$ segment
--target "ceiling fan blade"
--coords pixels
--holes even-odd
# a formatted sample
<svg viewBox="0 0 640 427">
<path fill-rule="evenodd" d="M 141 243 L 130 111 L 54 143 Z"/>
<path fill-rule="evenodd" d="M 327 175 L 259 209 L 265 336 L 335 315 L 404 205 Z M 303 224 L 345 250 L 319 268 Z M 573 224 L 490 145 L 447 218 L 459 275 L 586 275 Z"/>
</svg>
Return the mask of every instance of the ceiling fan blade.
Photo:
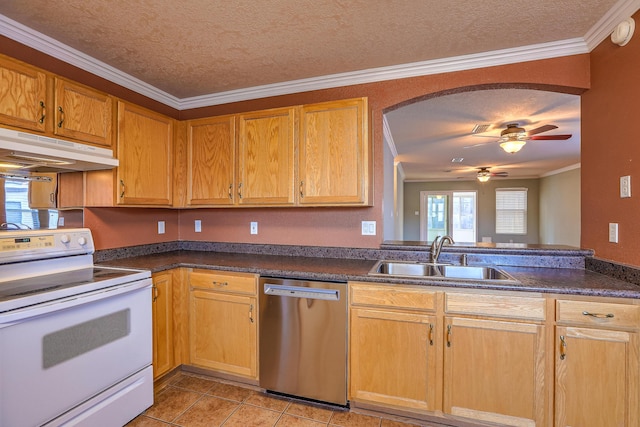
<svg viewBox="0 0 640 427">
<path fill-rule="evenodd" d="M 506 177 L 508 176 L 508 172 L 492 172 L 491 175 L 493 177 Z"/>
<path fill-rule="evenodd" d="M 537 128 L 531 130 L 526 133 L 530 136 L 545 132 L 552 130 L 559 128 L 558 127 L 554 125 L 544 125 Z"/>
<path fill-rule="evenodd" d="M 572 135 L 570 134 L 561 134 L 559 135 L 545 135 L 535 136 L 528 138 L 531 140 L 566 140 L 572 137 Z"/>
</svg>

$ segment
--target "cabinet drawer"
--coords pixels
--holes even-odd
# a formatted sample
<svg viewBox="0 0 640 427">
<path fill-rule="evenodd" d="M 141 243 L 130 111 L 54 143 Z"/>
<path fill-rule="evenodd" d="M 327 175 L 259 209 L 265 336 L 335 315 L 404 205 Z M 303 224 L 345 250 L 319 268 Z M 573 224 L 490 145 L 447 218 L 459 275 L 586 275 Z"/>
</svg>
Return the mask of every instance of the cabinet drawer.
<svg viewBox="0 0 640 427">
<path fill-rule="evenodd" d="M 416 288 L 396 287 L 391 285 L 350 284 L 351 300 L 351 305 L 381 306 L 434 311 L 436 306 L 436 292 L 424 290 Z"/>
<path fill-rule="evenodd" d="M 506 295 L 498 295 L 455 293 L 447 293 L 445 299 L 445 312 L 448 314 L 461 314 L 478 315 L 503 318 L 505 317 L 517 319 L 545 320 L 545 299 L 540 297 L 522 297 Z"/>
<path fill-rule="evenodd" d="M 627 328 L 638 328 L 640 325 L 640 306 L 624 304 L 563 300 L 556 300 L 556 318 L 558 323 L 568 323 L 586 326 L 612 327 Z"/>
<path fill-rule="evenodd" d="M 208 289 L 229 292 L 253 295 L 257 295 L 257 276 L 253 274 L 244 273 L 224 272 L 212 270 L 200 270 L 194 269 L 189 274 L 189 283 L 192 288 Z"/>
</svg>

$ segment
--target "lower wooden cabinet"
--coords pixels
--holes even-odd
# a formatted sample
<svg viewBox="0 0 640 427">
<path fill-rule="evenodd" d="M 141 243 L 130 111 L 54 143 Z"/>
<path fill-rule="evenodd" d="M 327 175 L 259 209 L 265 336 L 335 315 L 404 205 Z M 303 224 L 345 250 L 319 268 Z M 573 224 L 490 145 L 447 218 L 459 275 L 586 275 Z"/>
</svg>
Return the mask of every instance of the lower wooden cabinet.
<svg viewBox="0 0 640 427">
<path fill-rule="evenodd" d="M 153 284 L 152 291 L 153 343 L 153 370 L 155 379 L 175 368 L 173 330 L 174 325 L 173 318 L 173 286 L 172 273 L 169 271 L 151 275 Z"/>
<path fill-rule="evenodd" d="M 556 304 L 557 324 L 555 334 L 555 427 L 582 426 L 621 426 L 628 427 L 640 425 L 640 338 L 638 333 L 640 310 L 639 305 L 558 300 Z"/>
<path fill-rule="evenodd" d="M 423 410 L 434 410 L 436 393 L 435 376 L 437 347 L 433 337 L 436 322 L 434 316 L 423 314 L 355 308 L 351 312 L 351 395 L 353 399 Z"/>
<path fill-rule="evenodd" d="M 447 317 L 445 321 L 444 376 L 444 413 L 511 426 L 545 426 L 545 326 L 537 324 L 457 317 Z"/>
<path fill-rule="evenodd" d="M 436 292 L 426 292 L 418 288 L 385 286 L 351 282 L 349 286 L 352 307 L 350 313 L 350 398 L 357 401 L 405 408 L 413 410 L 434 411 L 437 407 L 437 373 L 436 368 L 441 347 L 437 335 L 438 326 L 435 314 Z"/>
<path fill-rule="evenodd" d="M 252 379 L 258 379 L 257 342 L 257 276 L 250 274 L 204 270 L 194 270 L 189 273 L 190 294 L 189 325 L 189 342 L 190 364 L 208 368 L 222 372 L 246 377 Z"/>
</svg>

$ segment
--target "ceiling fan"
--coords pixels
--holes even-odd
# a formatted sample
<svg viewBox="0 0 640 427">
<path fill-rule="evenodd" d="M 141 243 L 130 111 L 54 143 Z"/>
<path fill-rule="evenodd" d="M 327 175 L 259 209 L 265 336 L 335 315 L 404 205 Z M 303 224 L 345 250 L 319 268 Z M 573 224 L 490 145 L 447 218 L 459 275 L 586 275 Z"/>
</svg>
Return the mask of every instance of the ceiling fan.
<svg viewBox="0 0 640 427">
<path fill-rule="evenodd" d="M 494 142 L 499 142 L 504 151 L 511 154 L 518 152 L 524 146 L 528 140 L 566 140 L 571 138 L 572 134 L 542 135 L 539 134 L 559 128 L 554 125 L 544 125 L 526 132 L 523 127 L 519 127 L 518 123 L 507 123 L 505 129 L 501 131 L 500 138 Z M 486 129 L 486 127 L 476 125 L 471 133 L 475 135 Z M 482 143 L 464 147 L 465 149 L 487 144 Z"/>
<path fill-rule="evenodd" d="M 477 179 L 481 182 L 486 182 L 492 177 L 507 177 L 509 173 L 505 171 L 501 172 L 491 172 L 488 167 L 481 167 L 476 169 L 478 169 L 478 172 L 476 174 Z"/>
</svg>

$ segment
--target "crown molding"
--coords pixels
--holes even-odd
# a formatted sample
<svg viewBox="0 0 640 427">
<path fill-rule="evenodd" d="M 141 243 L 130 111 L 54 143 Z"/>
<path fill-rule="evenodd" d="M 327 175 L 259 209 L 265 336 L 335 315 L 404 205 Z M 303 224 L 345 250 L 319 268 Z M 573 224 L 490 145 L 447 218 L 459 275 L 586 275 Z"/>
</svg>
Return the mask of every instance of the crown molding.
<svg viewBox="0 0 640 427">
<path fill-rule="evenodd" d="M 581 163 L 575 163 L 577 164 L 570 165 L 562 168 L 547 172 L 541 175 L 540 174 L 540 178 L 548 177 L 573 170 L 582 168 L 581 167 Z"/>
<path fill-rule="evenodd" d="M 640 0 L 620 0 L 585 34 L 584 39 L 589 50 L 591 51 L 607 38 L 608 38 L 617 25 L 622 21 L 630 17 L 640 9 Z"/>
<path fill-rule="evenodd" d="M 394 158 L 398 157 L 398 153 L 395 142 L 393 138 L 392 133 L 390 129 L 386 115 L 383 115 L 383 132 L 384 140 L 386 141 L 389 148 Z"/>
<path fill-rule="evenodd" d="M 581 37 L 560 41 L 454 57 L 412 63 L 323 76 L 315 78 L 297 80 L 190 98 L 181 99 L 181 109 L 188 109 L 288 94 L 347 86 L 429 75 L 502 65 L 588 53 L 587 45 Z"/>
<path fill-rule="evenodd" d="M 180 99 L 115 68 L 56 40 L 8 18 L 0 13 L 0 34 L 34 49 L 112 82 L 164 104 L 175 109 L 179 109 L 181 103 Z"/>
</svg>

